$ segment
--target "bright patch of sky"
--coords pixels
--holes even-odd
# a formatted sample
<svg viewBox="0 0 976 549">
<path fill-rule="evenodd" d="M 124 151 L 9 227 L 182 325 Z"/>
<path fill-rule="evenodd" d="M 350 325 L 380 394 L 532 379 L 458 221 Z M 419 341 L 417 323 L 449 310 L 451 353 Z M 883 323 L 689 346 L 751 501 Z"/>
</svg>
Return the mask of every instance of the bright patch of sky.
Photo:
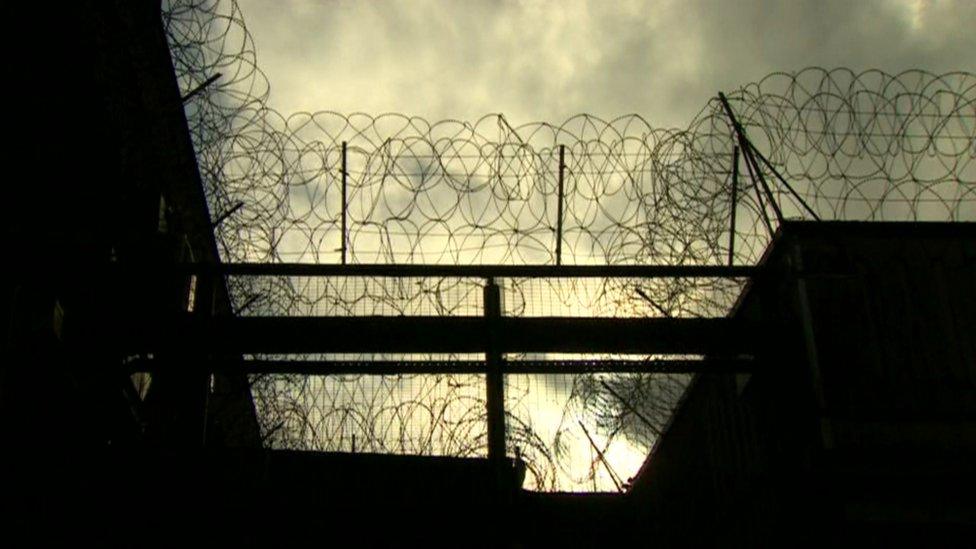
<svg viewBox="0 0 976 549">
<path fill-rule="evenodd" d="M 542 120 L 556 122 L 582 111 L 608 118 L 635 111 L 659 126 L 683 126 L 718 90 L 729 90 L 777 70 L 797 70 L 807 66 L 877 68 L 893 73 L 915 67 L 933 71 L 972 70 L 976 64 L 976 3 L 969 0 L 820 0 L 812 1 L 742 0 L 585 1 L 481 0 L 454 2 L 431 0 L 393 0 L 386 2 L 287 0 L 241 0 L 240 5 L 257 47 L 258 61 L 272 85 L 271 105 L 284 113 L 323 110 L 378 113 L 396 111 L 431 118 L 475 119 L 486 113 L 502 112 L 514 123 Z"/>
</svg>

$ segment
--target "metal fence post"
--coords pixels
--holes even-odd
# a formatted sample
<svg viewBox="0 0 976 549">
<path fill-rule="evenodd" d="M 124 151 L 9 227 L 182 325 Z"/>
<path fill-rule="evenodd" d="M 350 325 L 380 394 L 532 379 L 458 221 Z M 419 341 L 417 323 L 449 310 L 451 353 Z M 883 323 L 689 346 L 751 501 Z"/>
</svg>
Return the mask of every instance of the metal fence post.
<svg viewBox="0 0 976 549">
<path fill-rule="evenodd" d="M 498 325 L 501 318 L 501 301 L 500 288 L 493 278 L 488 278 L 483 293 L 487 336 L 486 349 L 486 387 L 488 446 L 488 457 L 500 472 L 504 463 L 506 444 L 504 405 L 504 381 L 502 365 L 502 354 L 498 338 Z"/>
<path fill-rule="evenodd" d="M 347 232 L 347 180 L 348 176 L 347 163 L 347 142 L 343 141 L 341 145 L 341 187 L 342 195 L 341 208 L 342 212 L 341 223 L 341 262 L 344 266 L 347 262 L 347 243 L 348 239 Z"/>
<path fill-rule="evenodd" d="M 728 265 L 733 267 L 734 259 L 734 248 L 736 232 L 736 220 L 737 198 L 738 183 L 739 163 L 739 150 L 738 146 L 734 146 L 733 154 L 732 171 L 731 211 L 730 222 L 730 234 L 728 260 Z"/>
<path fill-rule="evenodd" d="M 563 220 L 564 198 L 564 182 L 565 160 L 565 146 L 560 144 L 559 149 L 558 193 L 556 239 L 556 264 L 561 266 L 562 260 Z"/>
</svg>

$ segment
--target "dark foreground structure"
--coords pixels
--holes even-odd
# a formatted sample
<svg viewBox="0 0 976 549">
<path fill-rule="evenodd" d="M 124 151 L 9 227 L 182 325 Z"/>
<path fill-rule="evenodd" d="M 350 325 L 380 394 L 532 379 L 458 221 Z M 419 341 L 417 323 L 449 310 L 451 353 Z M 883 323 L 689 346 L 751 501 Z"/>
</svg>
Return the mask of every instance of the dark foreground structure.
<svg viewBox="0 0 976 549">
<path fill-rule="evenodd" d="M 594 545 L 716 546 L 935 545 L 966 540 L 976 529 L 976 230 L 973 224 L 786 222 L 757 268 L 734 272 L 752 279 L 731 316 L 725 319 L 640 321 L 551 319 L 529 323 L 510 319 L 246 319 L 235 316 L 223 285 L 216 245 L 156 4 L 118 1 L 73 4 L 55 17 L 31 7 L 6 8 L 9 21 L 46 21 L 51 39 L 25 51 L 9 43 L 19 94 L 12 113 L 17 147 L 10 155 L 5 225 L 11 253 L 2 299 L 5 318 L 0 404 L 3 436 L 4 545 L 182 545 L 202 543 L 267 546 L 299 544 L 503 546 Z M 699 353 L 707 355 L 671 422 L 626 494 L 546 494 L 521 491 L 521 465 L 495 450 L 485 459 L 280 451 L 264 449 L 241 358 L 247 352 L 373 351 L 382 339 L 385 351 L 485 352 L 488 380 L 505 366 L 492 358 L 504 351 Z M 143 395 L 130 373 L 151 370 L 153 383 Z M 430 332 L 451 329 L 450 342 Z M 59 59 L 57 71 L 45 59 Z"/>
</svg>

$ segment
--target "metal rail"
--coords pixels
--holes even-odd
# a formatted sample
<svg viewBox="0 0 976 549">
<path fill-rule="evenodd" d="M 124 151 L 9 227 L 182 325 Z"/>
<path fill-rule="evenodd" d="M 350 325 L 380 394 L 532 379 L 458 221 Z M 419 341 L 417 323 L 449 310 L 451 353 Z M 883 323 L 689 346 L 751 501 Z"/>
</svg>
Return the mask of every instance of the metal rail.
<svg viewBox="0 0 976 549">
<path fill-rule="evenodd" d="M 173 267 L 183 272 L 194 274 L 217 274 L 239 276 L 354 276 L 405 277 L 517 278 L 660 278 L 665 277 L 698 278 L 742 278 L 753 277 L 760 273 L 760 268 L 756 266 L 703 265 L 491 265 L 374 264 L 345 264 L 265 263 L 233 263 L 217 265 L 184 264 Z"/>
<path fill-rule="evenodd" d="M 483 374 L 487 372 L 487 363 L 483 360 L 286 360 L 240 359 L 211 360 L 202 364 L 170 359 L 136 359 L 125 364 L 127 373 L 202 367 L 213 373 L 326 375 L 385 375 L 418 374 Z M 640 360 L 634 359 L 506 360 L 501 363 L 502 374 L 511 375 L 565 374 L 570 375 L 590 373 L 688 373 L 709 374 L 752 373 L 762 368 L 761 363 L 751 357 L 709 358 L 699 359 L 666 359 Z"/>
<path fill-rule="evenodd" d="M 757 347 L 756 336 L 762 331 L 748 322 L 726 318 L 575 318 L 566 317 L 499 318 L 490 323 L 483 317 L 204 317 L 186 315 L 167 319 L 147 318 L 128 318 L 111 327 L 76 324 L 65 332 L 65 338 L 80 346 L 105 346 L 124 349 L 128 354 L 150 353 L 169 348 L 192 348 L 205 353 L 249 354 L 360 353 L 483 353 L 486 349 L 486 337 L 491 330 L 499 353 L 579 353 L 703 355 L 730 356 L 754 353 Z"/>
</svg>

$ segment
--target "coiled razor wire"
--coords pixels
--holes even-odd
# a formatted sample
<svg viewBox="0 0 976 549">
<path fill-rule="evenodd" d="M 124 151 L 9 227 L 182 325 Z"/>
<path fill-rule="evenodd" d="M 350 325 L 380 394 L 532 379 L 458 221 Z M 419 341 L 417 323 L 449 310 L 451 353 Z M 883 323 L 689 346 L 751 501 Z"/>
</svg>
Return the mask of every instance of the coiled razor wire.
<svg viewBox="0 0 976 549">
<path fill-rule="evenodd" d="M 813 68 L 773 74 L 725 94 L 751 145 L 770 162 L 762 166 L 769 192 L 733 161 L 737 133 L 717 97 L 709 101 L 685 128 L 655 128 L 637 114 L 606 120 L 582 113 L 556 125 L 542 122 L 513 126 L 500 114 L 472 121 L 431 121 L 401 114 L 279 113 L 267 106 L 270 86 L 257 64 L 254 45 L 237 4 L 231 0 L 167 0 L 162 13 L 178 82 L 188 92 L 221 75 L 186 102 L 185 108 L 223 261 L 232 262 L 619 264 L 755 264 L 780 220 L 770 208 L 774 201 L 785 219 L 976 221 L 976 76 L 966 72 L 935 74 L 917 69 L 900 73 Z M 349 376 L 330 380 L 264 376 L 254 379 L 253 390 L 267 437 L 274 445 L 323 449 L 348 448 L 354 432 L 359 450 L 466 455 L 484 453 L 484 433 L 472 427 L 485 407 L 478 380 L 451 376 Z M 232 297 L 241 314 L 454 314 L 468 309 L 479 282 L 460 279 L 405 283 L 381 279 L 352 281 L 340 277 L 312 282 L 279 277 L 231 279 Z M 741 286 L 737 281 L 696 280 L 604 280 L 582 291 L 579 281 L 507 281 L 508 314 L 532 314 L 533 307 L 587 315 L 632 316 L 725 315 Z M 581 375 L 567 385 L 570 394 L 561 426 L 570 418 L 589 413 L 609 442 L 618 433 L 647 445 L 665 422 L 688 379 L 668 375 L 601 378 Z M 509 441 L 519 447 L 541 487 L 555 487 L 561 445 L 542 441 L 515 401 L 509 408 Z M 578 485 L 594 476 L 594 467 L 573 479 Z M 636 423 L 634 405 L 646 409 Z M 773 169 L 793 188 L 780 184 Z"/>
</svg>

